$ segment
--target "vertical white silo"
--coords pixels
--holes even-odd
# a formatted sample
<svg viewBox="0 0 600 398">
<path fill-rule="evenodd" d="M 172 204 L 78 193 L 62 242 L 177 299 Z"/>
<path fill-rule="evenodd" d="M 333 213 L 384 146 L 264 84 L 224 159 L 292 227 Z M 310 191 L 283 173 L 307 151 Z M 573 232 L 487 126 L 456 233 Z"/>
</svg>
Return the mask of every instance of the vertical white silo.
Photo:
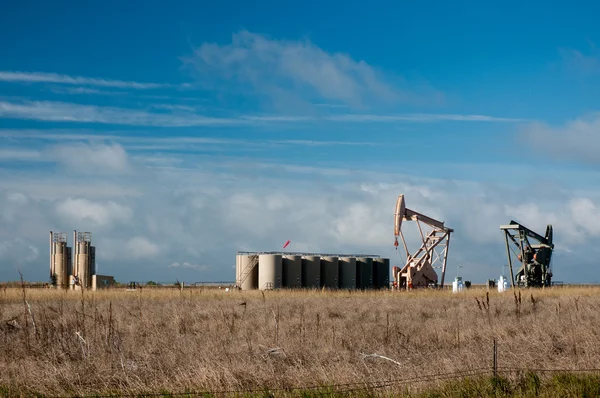
<svg viewBox="0 0 600 398">
<path fill-rule="evenodd" d="M 74 231 L 74 236 L 73 271 L 73 276 L 77 278 L 78 283 L 75 287 L 85 289 L 92 288 L 92 276 L 95 272 L 95 248 L 91 246 L 91 232 L 80 232 Z"/>
<path fill-rule="evenodd" d="M 240 269 L 241 255 L 236 253 L 235 275 L 235 283 L 239 288 L 240 286 L 239 284 L 240 280 Z"/>
<path fill-rule="evenodd" d="M 302 259 L 302 287 L 307 288 L 321 288 L 321 265 L 320 256 L 304 256 Z"/>
<path fill-rule="evenodd" d="M 356 259 L 352 257 L 341 257 L 339 260 L 339 280 L 340 288 L 345 289 L 356 289 Z"/>
<path fill-rule="evenodd" d="M 243 290 L 252 290 L 258 288 L 258 276 L 259 264 L 258 255 L 240 255 L 240 271 L 240 275 L 238 281 L 239 287 Z"/>
<path fill-rule="evenodd" d="M 302 257 L 298 255 L 285 255 L 282 259 L 282 286 L 288 288 L 298 288 L 302 287 Z"/>
<path fill-rule="evenodd" d="M 282 280 L 282 255 L 278 254 L 259 254 L 258 285 L 259 290 L 268 290 L 281 288 Z"/>
<path fill-rule="evenodd" d="M 67 245 L 66 233 L 57 233 L 50 231 L 50 277 L 58 288 L 64 288 L 68 286 L 68 263 L 70 251 Z"/>
<path fill-rule="evenodd" d="M 339 272 L 338 257 L 326 256 L 321 259 L 321 285 L 328 288 L 332 288 L 336 289 L 339 288 Z"/>
</svg>

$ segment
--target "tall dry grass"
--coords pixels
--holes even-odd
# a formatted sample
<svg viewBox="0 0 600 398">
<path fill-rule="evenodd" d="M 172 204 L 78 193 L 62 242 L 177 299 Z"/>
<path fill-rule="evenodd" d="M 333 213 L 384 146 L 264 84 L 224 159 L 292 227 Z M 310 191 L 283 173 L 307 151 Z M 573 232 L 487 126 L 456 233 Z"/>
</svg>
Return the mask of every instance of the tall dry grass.
<svg viewBox="0 0 600 398">
<path fill-rule="evenodd" d="M 45 289 L 10 289 L 0 289 L 0 385 L 19 391 L 33 391 L 53 395 L 122 392 L 203 390 L 245 390 L 267 386 L 275 388 L 321 384 L 326 385 L 411 377 L 423 374 L 437 374 L 492 366 L 492 339 L 498 340 L 499 367 L 576 369 L 598 367 L 600 359 L 600 288 L 557 288 L 542 290 L 520 290 L 520 300 L 510 292 L 501 294 L 473 288 L 460 294 L 436 291 L 395 292 L 315 291 L 230 292 L 198 289 L 160 291 L 144 289 L 140 291 L 111 290 L 94 292 L 63 292 Z"/>
</svg>

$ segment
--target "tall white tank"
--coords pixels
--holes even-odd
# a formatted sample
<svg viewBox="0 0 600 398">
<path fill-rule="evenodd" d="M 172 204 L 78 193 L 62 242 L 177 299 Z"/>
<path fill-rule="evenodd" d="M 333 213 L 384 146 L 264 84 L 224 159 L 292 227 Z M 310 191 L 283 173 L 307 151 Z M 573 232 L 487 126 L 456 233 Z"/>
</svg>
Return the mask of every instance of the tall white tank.
<svg viewBox="0 0 600 398">
<path fill-rule="evenodd" d="M 302 258 L 302 287 L 307 288 L 321 288 L 321 262 L 319 256 L 306 256 Z"/>
<path fill-rule="evenodd" d="M 326 256 L 321 259 L 321 285 L 328 288 L 332 288 L 336 289 L 339 288 L 339 272 L 338 257 Z"/>
<path fill-rule="evenodd" d="M 89 267 L 90 269 L 89 258 L 89 247 L 88 242 L 76 242 L 77 249 L 76 260 L 77 268 L 77 272 L 76 276 L 78 276 L 80 285 L 85 288 L 91 287 L 89 282 L 90 276 Z"/>
<path fill-rule="evenodd" d="M 282 259 L 282 286 L 289 288 L 298 288 L 302 286 L 302 257 L 298 255 L 285 255 Z"/>
<path fill-rule="evenodd" d="M 259 290 L 268 290 L 281 288 L 282 282 L 282 255 L 278 254 L 259 254 L 258 285 Z"/>
<path fill-rule="evenodd" d="M 356 289 L 356 259 L 352 257 L 341 257 L 339 260 L 339 285 L 341 289 Z"/>
<path fill-rule="evenodd" d="M 62 242 L 55 242 L 53 250 L 54 250 L 53 258 L 54 268 L 54 273 L 56 280 L 56 286 L 60 288 L 68 286 L 67 261 L 68 257 L 66 243 Z"/>
<path fill-rule="evenodd" d="M 258 269 L 259 271 L 258 256 L 256 255 L 240 255 L 240 279 L 246 274 L 247 267 L 253 267 L 249 274 L 245 278 L 241 283 L 240 290 L 252 290 L 258 288 Z"/>
<path fill-rule="evenodd" d="M 56 288 L 63 288 L 68 286 L 69 271 L 68 262 L 70 258 L 70 249 L 67 245 L 66 233 L 61 232 L 57 233 L 50 231 L 50 276 L 54 281 Z"/>
</svg>

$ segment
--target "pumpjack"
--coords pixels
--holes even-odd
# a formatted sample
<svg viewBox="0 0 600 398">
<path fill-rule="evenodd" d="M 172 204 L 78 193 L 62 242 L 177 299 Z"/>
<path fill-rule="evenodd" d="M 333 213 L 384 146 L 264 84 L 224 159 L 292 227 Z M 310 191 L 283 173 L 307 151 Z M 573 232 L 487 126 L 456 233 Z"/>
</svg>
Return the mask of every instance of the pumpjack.
<svg viewBox="0 0 600 398">
<path fill-rule="evenodd" d="M 440 285 L 443 289 L 448 252 L 450 235 L 454 230 L 446 227 L 444 223 L 405 207 L 404 195 L 400 194 L 397 200 L 394 218 L 394 233 L 395 237 L 394 246 L 398 247 L 398 236 L 400 236 L 406 253 L 406 262 L 403 267 L 393 267 L 394 288 L 398 290 L 403 289 L 408 290 L 419 287 L 438 287 L 438 276 L 434 269 L 437 262 L 441 263 L 441 281 Z M 415 220 L 420 233 L 422 243 L 419 249 L 411 254 L 408 249 L 404 236 L 401 229 L 402 221 Z M 424 233 L 421 223 L 431 228 L 429 232 Z"/>
<path fill-rule="evenodd" d="M 508 258 L 508 263 L 511 276 L 511 288 L 515 285 L 529 287 L 540 287 L 551 286 L 552 274 L 550 264 L 554 247 L 553 240 L 553 230 L 552 225 L 547 225 L 545 235 L 543 236 L 529 229 L 516 221 L 511 220 L 509 225 L 501 225 L 500 229 L 504 231 Z M 513 274 L 513 255 L 521 265 L 516 274 Z M 530 239 L 538 242 L 534 244 L 530 244 Z M 511 249 L 511 242 L 514 247 Z"/>
</svg>

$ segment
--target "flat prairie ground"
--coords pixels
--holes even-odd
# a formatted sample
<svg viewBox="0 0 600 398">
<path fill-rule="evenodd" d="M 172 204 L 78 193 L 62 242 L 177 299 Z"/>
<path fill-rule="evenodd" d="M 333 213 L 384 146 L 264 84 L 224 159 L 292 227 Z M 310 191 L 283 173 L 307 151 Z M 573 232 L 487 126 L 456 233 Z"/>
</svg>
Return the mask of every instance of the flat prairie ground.
<svg viewBox="0 0 600 398">
<path fill-rule="evenodd" d="M 288 291 L 248 292 L 193 288 L 178 290 L 156 290 L 145 288 L 132 292 L 116 289 L 93 292 L 64 292 L 48 289 L 0 289 L 0 394 L 38 393 L 53 396 L 123 393 L 206 391 L 219 392 L 269 389 L 282 392 L 290 388 L 373 386 L 372 395 L 423 393 L 423 388 L 439 388 L 446 376 L 490 374 L 493 361 L 493 340 L 497 340 L 497 365 L 500 370 L 519 369 L 541 372 L 550 369 L 573 371 L 600 368 L 600 287 L 578 288 L 557 287 L 549 289 L 524 289 L 502 293 L 473 288 L 457 294 L 446 291 Z M 415 379 L 411 382 L 382 384 L 386 381 Z"/>
</svg>

